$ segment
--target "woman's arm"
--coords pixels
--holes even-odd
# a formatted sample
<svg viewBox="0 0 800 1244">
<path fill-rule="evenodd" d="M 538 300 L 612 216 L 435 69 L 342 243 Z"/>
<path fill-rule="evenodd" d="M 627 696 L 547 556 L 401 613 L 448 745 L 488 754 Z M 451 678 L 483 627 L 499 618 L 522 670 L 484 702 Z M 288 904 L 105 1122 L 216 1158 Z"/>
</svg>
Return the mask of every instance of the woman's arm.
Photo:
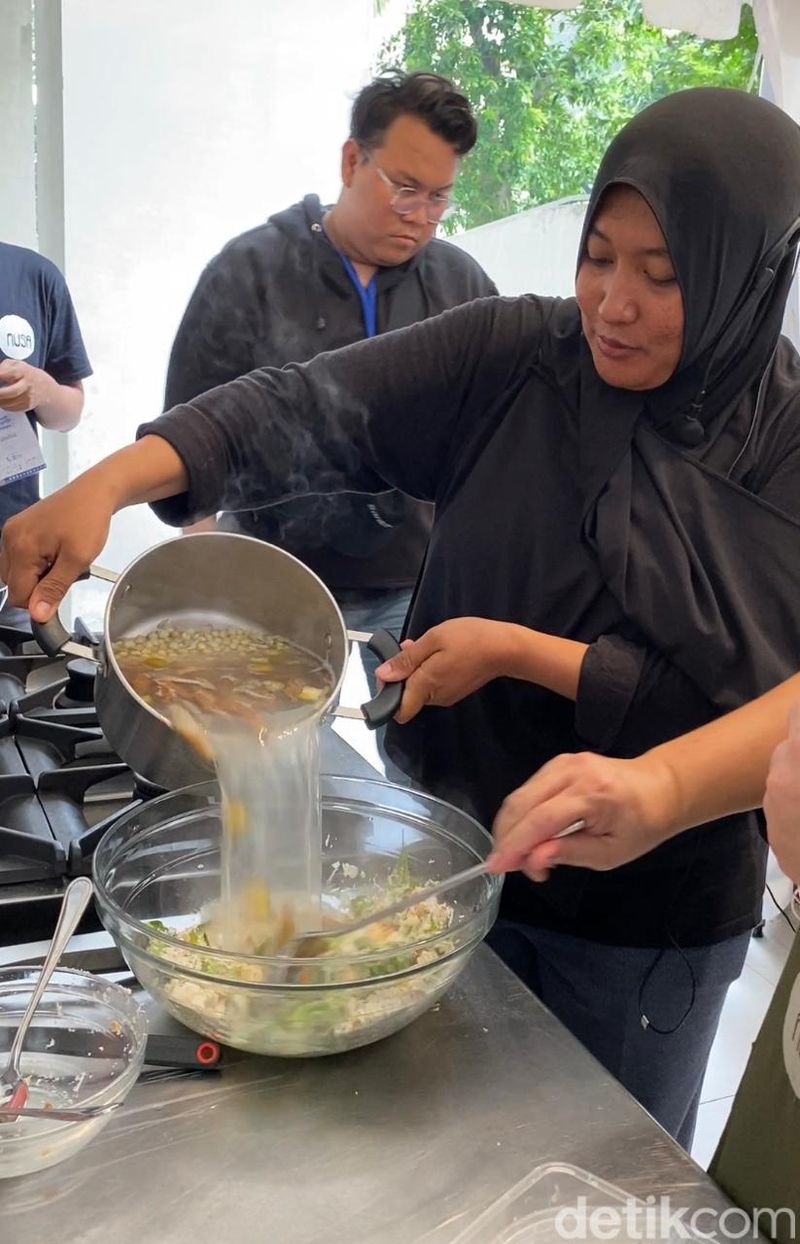
<svg viewBox="0 0 800 1244">
<path fill-rule="evenodd" d="M 436 625 L 418 639 L 404 641 L 403 652 L 375 671 L 383 682 L 405 681 L 402 705 L 395 719 L 400 725 L 410 721 L 425 706 L 450 707 L 496 678 L 507 677 L 528 681 L 575 702 L 575 728 L 578 739 L 599 751 L 617 750 L 621 755 L 633 755 L 658 742 L 671 727 L 675 735 L 714 717 L 714 708 L 688 678 L 657 652 L 613 634 L 600 636 L 592 645 L 514 624 L 483 618 L 461 617 Z"/>
<path fill-rule="evenodd" d="M 307 363 L 258 370 L 202 395 L 141 429 L 165 437 L 186 464 L 189 480 L 187 492 L 156 508 L 162 520 L 180 526 L 216 511 L 252 510 L 305 495 L 347 492 L 378 493 L 394 488 L 422 500 L 436 500 L 452 460 L 477 422 L 491 423 L 491 411 L 537 346 L 547 305 L 537 300 L 484 299 L 464 305 L 432 319 L 319 356 Z"/>
<path fill-rule="evenodd" d="M 764 807 L 767 819 L 769 841 L 781 868 L 795 882 L 800 881 L 800 704 L 791 711 L 788 737 L 780 743 L 773 754 L 767 779 Z"/>
<path fill-rule="evenodd" d="M 111 517 L 117 510 L 138 502 L 155 501 L 186 489 L 187 477 L 182 460 L 165 440 L 151 435 L 115 453 L 60 490 L 5 522 L 0 549 L 0 582 L 8 585 L 10 603 L 28 607 L 35 620 L 47 622 L 78 575 L 95 560 L 106 542 Z"/>
<path fill-rule="evenodd" d="M 141 441 L 105 460 L 64 489 L 5 524 L 0 569 L 15 604 L 31 604 L 36 618 L 48 618 L 76 575 L 98 555 L 107 536 L 110 519 L 116 509 L 145 500 L 158 503 L 159 516 L 179 527 L 220 510 L 250 509 L 314 492 L 399 490 L 433 500 L 470 427 L 487 418 L 487 407 L 496 402 L 521 366 L 528 366 L 551 303 L 534 299 L 485 299 L 463 306 L 424 323 L 320 356 L 305 365 L 255 371 L 166 414 L 140 430 Z"/>
<path fill-rule="evenodd" d="M 756 807 L 761 803 L 772 753 L 785 734 L 791 706 L 800 699 L 800 673 L 753 702 L 697 730 L 656 747 L 635 760 L 614 760 L 585 753 L 557 757 L 505 801 L 494 826 L 497 847 L 493 863 L 499 871 L 522 867 L 535 875 L 558 863 L 601 869 L 614 868 L 643 854 L 684 829 Z M 794 717 L 787 747 L 778 753 L 771 791 L 786 805 L 784 786 L 792 760 L 800 769 L 800 722 Z M 769 789 L 765 807 L 782 842 L 795 837 L 778 822 Z M 579 818 L 587 822 L 584 832 L 553 842 L 554 834 Z"/>
<path fill-rule="evenodd" d="M 449 707 L 497 677 L 511 677 L 533 682 L 569 699 L 576 699 L 581 669 L 589 645 L 532 630 L 519 625 L 481 618 L 463 617 L 449 620 L 429 630 L 416 641 L 406 640 L 401 653 L 378 668 L 376 674 L 384 682 L 406 680 L 401 707 L 395 718 L 400 725 L 408 722 L 425 706 Z"/>
</svg>

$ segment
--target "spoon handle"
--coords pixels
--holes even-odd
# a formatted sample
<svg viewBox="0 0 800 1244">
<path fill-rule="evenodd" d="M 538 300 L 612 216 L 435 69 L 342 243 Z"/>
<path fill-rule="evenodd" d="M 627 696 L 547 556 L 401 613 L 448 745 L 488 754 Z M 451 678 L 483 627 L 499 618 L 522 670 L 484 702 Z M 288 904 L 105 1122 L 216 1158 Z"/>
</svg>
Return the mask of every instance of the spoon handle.
<svg viewBox="0 0 800 1244">
<path fill-rule="evenodd" d="M 400 900 L 389 906 L 348 924 L 341 931 L 348 933 L 366 928 L 371 924 L 391 917 L 418 903 L 445 893 L 485 874 L 488 869 L 484 861 L 436 883 L 405 896 Z M 559 838 L 565 837 L 584 829 L 585 823 L 582 819 L 569 825 L 553 836 Z M 338 934 L 341 930 L 333 930 Z"/>
<path fill-rule="evenodd" d="M 402 898 L 394 903 L 358 919 L 344 923 L 341 927 L 300 935 L 293 944 L 295 948 L 305 938 L 323 938 L 327 939 L 363 930 L 375 923 L 384 921 L 426 900 L 437 897 L 468 882 L 480 877 L 488 871 L 484 861 L 465 870 L 455 873 L 448 878 L 407 894 Z M 569 825 L 553 836 L 557 838 L 562 838 L 585 829 L 585 821 L 579 820 Z"/>
<path fill-rule="evenodd" d="M 54 935 L 37 982 L 11 1047 L 8 1066 L 16 1069 L 26 1035 L 35 1011 L 63 952 L 82 916 L 93 892 L 92 883 L 88 877 L 80 877 L 73 880 L 66 890 Z"/>
<path fill-rule="evenodd" d="M 481 862 L 446 879 L 408 894 L 395 902 L 358 919 L 346 922 L 340 927 L 336 927 L 305 936 L 327 939 L 360 931 L 390 918 L 405 911 L 409 908 L 482 876 L 487 872 L 486 862 Z M 304 935 L 300 935 L 299 941 L 303 940 Z"/>
</svg>

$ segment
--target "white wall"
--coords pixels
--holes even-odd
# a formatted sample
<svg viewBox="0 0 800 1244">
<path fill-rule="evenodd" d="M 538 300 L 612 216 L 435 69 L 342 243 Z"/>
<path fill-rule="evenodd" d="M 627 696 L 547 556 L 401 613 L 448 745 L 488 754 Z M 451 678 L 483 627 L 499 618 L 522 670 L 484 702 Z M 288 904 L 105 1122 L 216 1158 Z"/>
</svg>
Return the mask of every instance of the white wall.
<svg viewBox="0 0 800 1244">
<path fill-rule="evenodd" d="M 573 295 L 576 259 L 581 229 L 587 200 L 571 198 L 540 206 L 466 232 L 453 238 L 453 242 L 473 256 L 494 280 L 501 294 L 512 295 L 527 293 L 565 297 Z"/>
<path fill-rule="evenodd" d="M 69 470 L 73 475 L 132 438 L 138 424 L 160 412 L 169 348 L 182 311 L 204 264 L 229 238 L 312 191 L 330 200 L 337 193 L 339 157 L 352 95 L 368 79 L 375 41 L 371 5 L 360 0 L 238 0 L 222 5 L 212 0 L 63 0 L 65 269 L 95 371 L 82 424 L 69 440 Z M 150 543 L 173 534 L 141 507 L 118 516 L 102 561 L 117 569 Z"/>
<path fill-rule="evenodd" d="M 32 27 L 31 0 L 2 0 L 2 22 L 0 26 L 0 132 L 2 136 L 2 163 L 0 167 L 0 240 L 36 249 L 34 138 L 34 115 L 32 85 L 31 45 Z"/>
<path fill-rule="evenodd" d="M 783 108 L 800 124 L 800 3 L 796 0 L 756 0 L 754 10 L 760 45 L 764 58 L 764 69 L 762 76 L 761 94 Z M 800 279 L 796 279 L 789 296 L 783 331 L 800 349 Z"/>
<path fill-rule="evenodd" d="M 754 12 L 760 47 L 772 87 L 771 96 L 796 120 L 800 121 L 800 6 L 796 0 L 755 0 Z"/>
</svg>

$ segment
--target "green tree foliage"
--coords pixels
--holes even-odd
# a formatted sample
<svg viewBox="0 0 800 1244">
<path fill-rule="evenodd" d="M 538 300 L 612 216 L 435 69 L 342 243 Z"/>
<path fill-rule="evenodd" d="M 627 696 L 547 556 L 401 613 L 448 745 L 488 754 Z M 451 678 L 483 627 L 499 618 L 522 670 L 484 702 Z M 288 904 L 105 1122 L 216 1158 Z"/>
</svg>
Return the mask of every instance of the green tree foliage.
<svg viewBox="0 0 800 1244">
<path fill-rule="evenodd" d="M 724 42 L 705 41 L 683 33 L 667 32 L 645 24 L 639 0 L 584 0 L 578 9 L 556 12 L 493 0 L 414 0 L 401 31 L 381 51 L 379 68 L 427 69 L 450 76 L 471 100 L 481 121 L 479 144 L 465 162 L 458 184 L 458 212 L 448 223 L 449 229 L 470 228 L 544 202 L 587 193 L 605 147 L 624 122 L 649 103 L 669 93 L 696 85 L 719 85 L 753 90 L 756 86 L 757 40 L 750 8 L 744 8 L 738 37 Z"/>
</svg>

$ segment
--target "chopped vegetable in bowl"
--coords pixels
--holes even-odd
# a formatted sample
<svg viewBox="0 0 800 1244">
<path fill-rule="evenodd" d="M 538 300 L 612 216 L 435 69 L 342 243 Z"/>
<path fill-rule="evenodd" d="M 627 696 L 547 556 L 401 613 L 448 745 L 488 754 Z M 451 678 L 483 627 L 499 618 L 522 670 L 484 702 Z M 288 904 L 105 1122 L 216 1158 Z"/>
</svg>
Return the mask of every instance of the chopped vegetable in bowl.
<svg viewBox="0 0 800 1244">
<path fill-rule="evenodd" d="M 380 987 L 366 987 L 343 994 L 328 989 L 297 1001 L 291 997 L 279 1003 L 271 1020 L 277 1041 L 291 1044 L 343 1038 L 362 1027 L 391 1016 L 418 998 L 420 986 L 413 978 L 396 981 L 387 988 L 386 979 L 437 963 L 454 950 L 450 939 L 436 936 L 449 930 L 453 916 L 453 907 L 429 897 L 391 918 L 355 932 L 334 936 L 315 958 L 296 962 L 289 974 L 293 982 L 306 988 L 368 981 L 381 982 Z M 220 952 L 200 959 L 199 968 L 219 977 L 221 966 L 226 968 L 225 976 L 244 985 L 268 982 L 272 970 L 225 955 L 213 906 L 207 918 L 183 929 L 171 928 L 158 919 L 147 922 L 155 933 L 166 934 L 170 941 L 154 936 L 147 947 L 153 957 L 185 969 L 198 970 L 197 948 Z M 242 995 L 195 979 L 171 979 L 165 991 L 174 1006 L 219 1026 L 212 1035 L 230 1041 L 231 1029 L 236 1028 L 235 1046 L 249 1048 L 251 1033 L 259 1044 L 263 1039 L 263 1001 L 259 997 L 255 1015 Z M 424 887 L 411 877 L 407 857 L 402 856 L 384 886 L 352 899 L 344 915 L 352 919 L 379 912 L 391 902 Z"/>
<path fill-rule="evenodd" d="M 300 958 L 221 949 L 214 918 L 220 891 L 223 834 L 219 787 L 211 782 L 161 797 L 119 819 L 98 846 L 93 863 L 100 916 L 143 986 L 180 1022 L 223 1043 L 257 1053 L 285 1056 L 318 1056 L 354 1048 L 397 1032 L 430 1008 L 456 979 L 495 919 L 502 881 L 493 875 L 476 878 L 448 895 L 447 904 L 424 899 L 397 916 L 358 933 L 315 940 L 314 957 Z M 341 918 L 380 910 L 396 899 L 486 858 L 492 839 L 471 817 L 435 798 L 378 781 L 324 775 L 321 780 L 323 909 Z M 279 914 L 282 896 L 272 895 L 251 931 L 253 951 L 277 936 L 268 921 Z"/>
</svg>

